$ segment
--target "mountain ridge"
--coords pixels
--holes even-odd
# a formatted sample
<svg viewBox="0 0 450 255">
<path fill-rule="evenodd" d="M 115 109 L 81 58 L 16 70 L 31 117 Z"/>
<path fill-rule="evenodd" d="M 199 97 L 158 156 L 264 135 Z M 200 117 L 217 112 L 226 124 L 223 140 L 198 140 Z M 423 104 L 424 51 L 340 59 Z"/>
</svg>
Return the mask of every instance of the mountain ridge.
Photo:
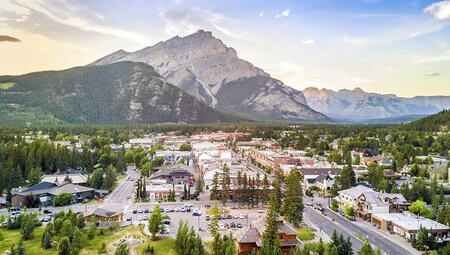
<svg viewBox="0 0 450 255">
<path fill-rule="evenodd" d="M 0 91 L 0 115 L 3 123 L 16 123 L 20 124 L 25 122 L 38 123 L 69 123 L 79 124 L 86 123 L 142 124 L 153 123 L 210 123 L 240 121 L 244 119 L 219 112 L 204 104 L 188 94 L 167 82 L 150 66 L 144 63 L 128 62 L 121 62 L 108 65 L 97 66 L 77 67 L 60 71 L 47 71 L 15 76 L 0 76 L 0 83 L 9 83 L 15 85 L 8 89 Z"/>
<path fill-rule="evenodd" d="M 203 102 L 221 111 L 243 114 L 258 120 L 331 121 L 328 117 L 312 109 L 307 105 L 303 93 L 287 86 L 280 81 L 271 77 L 268 73 L 249 62 L 239 58 L 236 51 L 231 47 L 226 46 L 221 40 L 214 37 L 211 32 L 200 30 L 192 34 L 182 37 L 176 36 L 164 41 L 137 51 L 128 53 L 122 50 L 117 51 L 89 64 L 92 65 L 99 65 L 122 61 L 144 62 L 150 65 L 168 81 Z M 235 91 L 231 93 L 227 86 L 233 86 Z M 237 95 L 241 101 L 236 100 L 232 95 Z M 252 87 L 250 91 L 247 87 Z"/>
<path fill-rule="evenodd" d="M 450 107 L 450 96 L 417 96 L 409 98 L 401 97 L 394 94 L 381 94 L 370 92 L 366 92 L 360 88 L 356 88 L 352 90 L 346 89 L 342 89 L 335 91 L 328 89 L 320 89 L 313 87 L 308 87 L 303 90 L 307 103 L 310 107 L 325 114 L 334 119 L 360 120 L 389 118 L 412 115 L 428 115 L 433 114 Z"/>
</svg>

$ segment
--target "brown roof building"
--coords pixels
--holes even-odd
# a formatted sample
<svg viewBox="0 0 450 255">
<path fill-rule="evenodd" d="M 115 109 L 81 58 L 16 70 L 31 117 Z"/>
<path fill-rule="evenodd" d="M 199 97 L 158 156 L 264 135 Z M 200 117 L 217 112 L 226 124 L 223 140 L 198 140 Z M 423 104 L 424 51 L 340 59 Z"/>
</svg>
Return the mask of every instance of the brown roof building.
<svg viewBox="0 0 450 255">
<path fill-rule="evenodd" d="M 238 250 L 238 255 L 250 255 L 254 248 L 258 253 L 262 245 L 264 233 L 266 229 L 266 223 L 265 218 L 261 218 L 257 220 L 252 222 L 249 228 L 242 229 L 235 233 L 235 237 L 237 242 Z M 297 233 L 295 229 L 288 223 L 280 218 L 278 226 L 278 232 L 280 240 L 281 246 L 281 252 L 284 254 L 289 254 L 290 250 L 294 248 L 300 244 L 300 242 L 297 238 Z"/>
</svg>

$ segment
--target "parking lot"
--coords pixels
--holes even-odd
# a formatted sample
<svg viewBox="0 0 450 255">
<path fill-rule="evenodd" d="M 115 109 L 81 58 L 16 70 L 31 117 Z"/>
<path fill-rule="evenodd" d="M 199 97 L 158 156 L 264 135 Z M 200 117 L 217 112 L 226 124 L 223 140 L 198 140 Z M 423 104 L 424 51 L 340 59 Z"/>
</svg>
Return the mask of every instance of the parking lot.
<svg viewBox="0 0 450 255">
<path fill-rule="evenodd" d="M 212 239 L 209 230 L 211 216 L 206 214 L 206 208 L 201 208 L 193 206 L 178 206 L 159 204 L 162 213 L 168 215 L 171 221 L 167 221 L 168 225 L 166 234 L 170 236 L 175 236 L 178 228 L 179 223 L 181 220 L 185 221 L 199 233 L 201 237 L 207 240 Z M 239 209 L 226 209 L 230 212 L 226 214 L 221 214 L 219 218 L 219 230 L 222 234 L 231 233 L 238 230 L 238 229 L 247 227 L 251 222 L 265 215 L 265 211 L 254 209 L 255 210 Z M 155 207 L 155 205 L 149 205 L 147 206 L 141 205 L 125 212 L 124 219 L 127 223 L 136 225 L 143 224 L 147 226 L 149 218 Z"/>
</svg>

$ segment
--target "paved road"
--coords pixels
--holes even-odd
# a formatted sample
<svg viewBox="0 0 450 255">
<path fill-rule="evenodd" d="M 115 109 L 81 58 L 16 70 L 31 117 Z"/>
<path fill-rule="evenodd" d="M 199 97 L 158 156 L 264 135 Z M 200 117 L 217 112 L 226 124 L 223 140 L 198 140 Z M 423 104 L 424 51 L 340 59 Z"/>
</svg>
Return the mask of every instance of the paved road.
<svg viewBox="0 0 450 255">
<path fill-rule="evenodd" d="M 342 232 L 345 237 L 350 236 L 353 244 L 354 251 L 359 251 L 363 243 L 358 239 L 354 237 L 356 236 L 367 239 L 371 244 L 379 248 L 387 254 L 417 254 L 408 249 L 406 249 L 391 240 L 386 236 L 381 235 L 378 233 L 359 225 L 353 223 L 336 214 L 327 208 L 325 210 L 326 216 L 324 216 L 318 211 L 309 206 L 306 206 L 304 215 L 305 219 L 322 229 L 327 234 L 331 236 L 331 234 L 335 228 L 338 233 Z M 315 202 L 319 200 L 323 205 L 327 205 L 327 201 L 326 199 L 314 197 Z M 309 198 L 304 198 L 305 202 L 312 200 Z M 330 220 L 334 218 L 334 221 Z"/>
<path fill-rule="evenodd" d="M 140 178 L 140 173 L 134 170 L 133 171 L 134 167 L 127 167 L 127 176 L 129 176 L 133 179 L 129 180 L 125 178 L 121 181 L 113 192 L 106 197 L 105 201 L 98 207 L 114 211 L 122 211 L 126 210 L 131 207 L 134 200 L 135 192 L 136 187 L 134 185 L 136 181 Z"/>
</svg>

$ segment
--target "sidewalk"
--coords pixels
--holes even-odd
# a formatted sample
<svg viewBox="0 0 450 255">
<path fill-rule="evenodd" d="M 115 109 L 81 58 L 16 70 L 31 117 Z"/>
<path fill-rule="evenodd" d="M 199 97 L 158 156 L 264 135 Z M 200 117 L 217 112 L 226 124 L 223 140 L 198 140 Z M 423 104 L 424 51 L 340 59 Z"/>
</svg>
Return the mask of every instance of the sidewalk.
<svg viewBox="0 0 450 255">
<path fill-rule="evenodd" d="M 413 248 L 412 245 L 403 238 L 400 236 L 396 234 L 391 234 L 384 231 L 375 227 L 371 224 L 363 221 L 358 220 L 352 223 L 368 230 L 369 231 L 376 233 L 382 236 L 387 239 L 391 240 L 392 241 L 403 248 L 407 250 L 412 254 L 419 255 L 423 253 Z"/>
</svg>

